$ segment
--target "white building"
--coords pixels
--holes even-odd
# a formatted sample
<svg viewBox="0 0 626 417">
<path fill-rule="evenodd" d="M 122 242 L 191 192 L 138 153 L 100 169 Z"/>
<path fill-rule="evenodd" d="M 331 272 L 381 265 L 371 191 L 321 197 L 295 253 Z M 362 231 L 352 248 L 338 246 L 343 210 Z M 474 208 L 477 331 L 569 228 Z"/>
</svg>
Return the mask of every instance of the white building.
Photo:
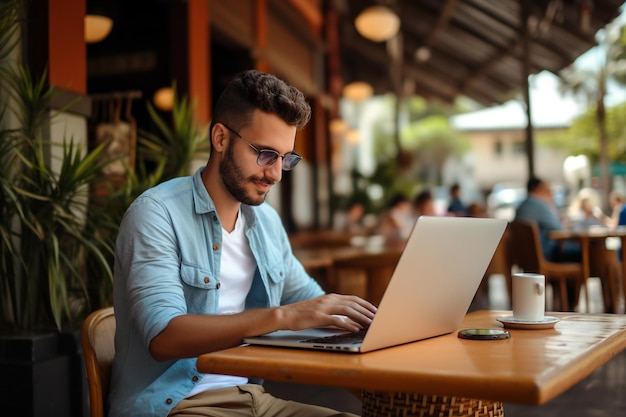
<svg viewBox="0 0 626 417">
<path fill-rule="evenodd" d="M 477 189 L 488 190 L 498 183 L 509 183 L 523 186 L 528 178 L 528 166 L 525 143 L 527 121 L 525 104 L 518 100 L 512 100 L 502 105 L 456 116 L 451 120 L 452 126 L 466 135 L 471 142 L 471 150 L 468 154 L 473 168 L 473 178 Z M 542 73 L 532 78 L 531 93 L 531 113 L 535 136 L 545 132 L 563 131 L 569 127 L 573 119 L 579 112 L 580 107 L 576 101 L 564 99 L 557 91 L 556 79 L 552 74 Z M 567 156 L 565 152 L 543 147 L 534 141 L 535 161 L 535 175 L 554 184 L 564 184 L 563 163 Z"/>
</svg>

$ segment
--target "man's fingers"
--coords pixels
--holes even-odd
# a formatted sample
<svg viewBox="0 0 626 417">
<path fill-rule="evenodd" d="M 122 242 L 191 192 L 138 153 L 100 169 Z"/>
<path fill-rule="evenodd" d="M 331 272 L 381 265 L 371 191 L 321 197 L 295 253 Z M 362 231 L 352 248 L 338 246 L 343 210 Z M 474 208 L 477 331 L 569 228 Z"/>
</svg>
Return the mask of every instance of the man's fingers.
<svg viewBox="0 0 626 417">
<path fill-rule="evenodd" d="M 333 315 L 333 325 L 351 332 L 356 332 L 362 329 L 364 327 L 357 322 L 346 316 L 340 315 Z"/>
</svg>

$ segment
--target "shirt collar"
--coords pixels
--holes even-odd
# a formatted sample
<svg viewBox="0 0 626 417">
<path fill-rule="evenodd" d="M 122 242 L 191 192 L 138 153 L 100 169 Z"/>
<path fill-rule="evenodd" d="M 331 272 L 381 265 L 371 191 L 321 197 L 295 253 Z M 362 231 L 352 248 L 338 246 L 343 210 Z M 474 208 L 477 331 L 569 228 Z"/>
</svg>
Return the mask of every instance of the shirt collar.
<svg viewBox="0 0 626 417">
<path fill-rule="evenodd" d="M 196 214 L 204 214 L 213 212 L 217 213 L 216 210 L 215 205 L 204 184 L 201 175 L 205 167 L 200 167 L 193 176 L 193 196 L 194 206 Z M 241 214 L 245 217 L 247 228 L 253 226 L 256 222 L 256 215 L 253 207 L 248 205 L 242 204 L 241 207 Z"/>
</svg>

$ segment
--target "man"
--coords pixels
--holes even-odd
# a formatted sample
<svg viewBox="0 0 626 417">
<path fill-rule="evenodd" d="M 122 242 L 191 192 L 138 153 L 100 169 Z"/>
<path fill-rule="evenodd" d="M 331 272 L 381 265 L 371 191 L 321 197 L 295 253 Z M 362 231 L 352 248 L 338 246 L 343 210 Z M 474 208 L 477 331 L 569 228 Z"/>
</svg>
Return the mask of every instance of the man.
<svg viewBox="0 0 626 417">
<path fill-rule="evenodd" d="M 545 259 L 551 261 L 579 261 L 581 256 L 580 252 L 580 248 L 577 244 L 568 245 L 560 250 L 559 246 L 559 242 L 549 238 L 549 233 L 553 230 L 561 230 L 564 228 L 553 201 L 552 192 L 550 186 L 545 182 L 538 178 L 530 178 L 527 183 L 527 197 L 518 207 L 516 211 L 515 220 L 523 219 L 535 222 L 539 228 L 541 245 Z M 573 243 L 566 241 L 564 244 Z"/>
<path fill-rule="evenodd" d="M 324 293 L 293 255 L 286 233 L 275 210 L 264 202 L 271 187 L 281 179 L 283 170 L 291 170 L 301 158 L 293 151 L 296 132 L 310 120 L 310 108 L 301 92 L 273 76 L 255 71 L 240 73 L 228 86 L 216 104 L 210 129 L 212 148 L 207 165 L 192 176 L 174 179 L 145 192 L 127 210 L 121 225 L 116 250 L 114 301 L 117 329 L 115 338 L 116 356 L 114 361 L 109 399 L 109 417 L 134 416 L 285 416 L 290 415 L 327 416 L 344 415 L 333 410 L 276 399 L 263 391 L 261 386 L 241 377 L 199 374 L 195 365 L 196 357 L 203 353 L 240 345 L 244 337 L 284 329 L 294 330 L 331 324 L 355 332 L 370 323 L 377 308 L 359 297 Z"/>
<path fill-rule="evenodd" d="M 468 212 L 460 197 L 460 184 L 454 184 L 449 188 L 450 202 L 447 208 L 447 213 L 450 215 L 462 217 L 467 216 Z"/>
<path fill-rule="evenodd" d="M 518 207 L 516 211 L 515 220 L 519 219 L 531 221 L 536 223 L 539 230 L 541 247 L 545 259 L 554 262 L 580 262 L 582 257 L 581 249 L 577 242 L 573 241 L 564 241 L 559 244 L 559 242 L 549 238 L 549 233 L 553 230 L 561 230 L 564 228 L 553 201 L 552 192 L 550 185 L 538 178 L 532 178 L 527 181 L 527 197 Z M 574 281 L 568 281 L 568 296 L 569 304 L 572 308 L 576 306 L 578 299 L 578 287 Z"/>
</svg>

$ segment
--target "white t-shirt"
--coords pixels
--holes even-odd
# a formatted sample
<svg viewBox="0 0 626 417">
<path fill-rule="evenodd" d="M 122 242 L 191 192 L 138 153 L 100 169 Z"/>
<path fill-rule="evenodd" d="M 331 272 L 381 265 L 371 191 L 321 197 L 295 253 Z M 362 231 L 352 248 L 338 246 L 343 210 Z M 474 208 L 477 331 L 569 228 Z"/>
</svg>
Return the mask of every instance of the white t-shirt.
<svg viewBox="0 0 626 417">
<path fill-rule="evenodd" d="M 249 247 L 249 243 L 245 235 L 245 220 L 240 209 L 234 230 L 229 233 L 222 228 L 222 246 L 220 267 L 219 314 L 234 314 L 244 311 L 246 298 L 251 286 L 256 267 L 256 262 Z M 211 374 L 205 374 L 195 387 L 191 390 L 187 398 L 205 391 L 241 385 L 248 383 L 248 378 L 236 376 Z"/>
</svg>

